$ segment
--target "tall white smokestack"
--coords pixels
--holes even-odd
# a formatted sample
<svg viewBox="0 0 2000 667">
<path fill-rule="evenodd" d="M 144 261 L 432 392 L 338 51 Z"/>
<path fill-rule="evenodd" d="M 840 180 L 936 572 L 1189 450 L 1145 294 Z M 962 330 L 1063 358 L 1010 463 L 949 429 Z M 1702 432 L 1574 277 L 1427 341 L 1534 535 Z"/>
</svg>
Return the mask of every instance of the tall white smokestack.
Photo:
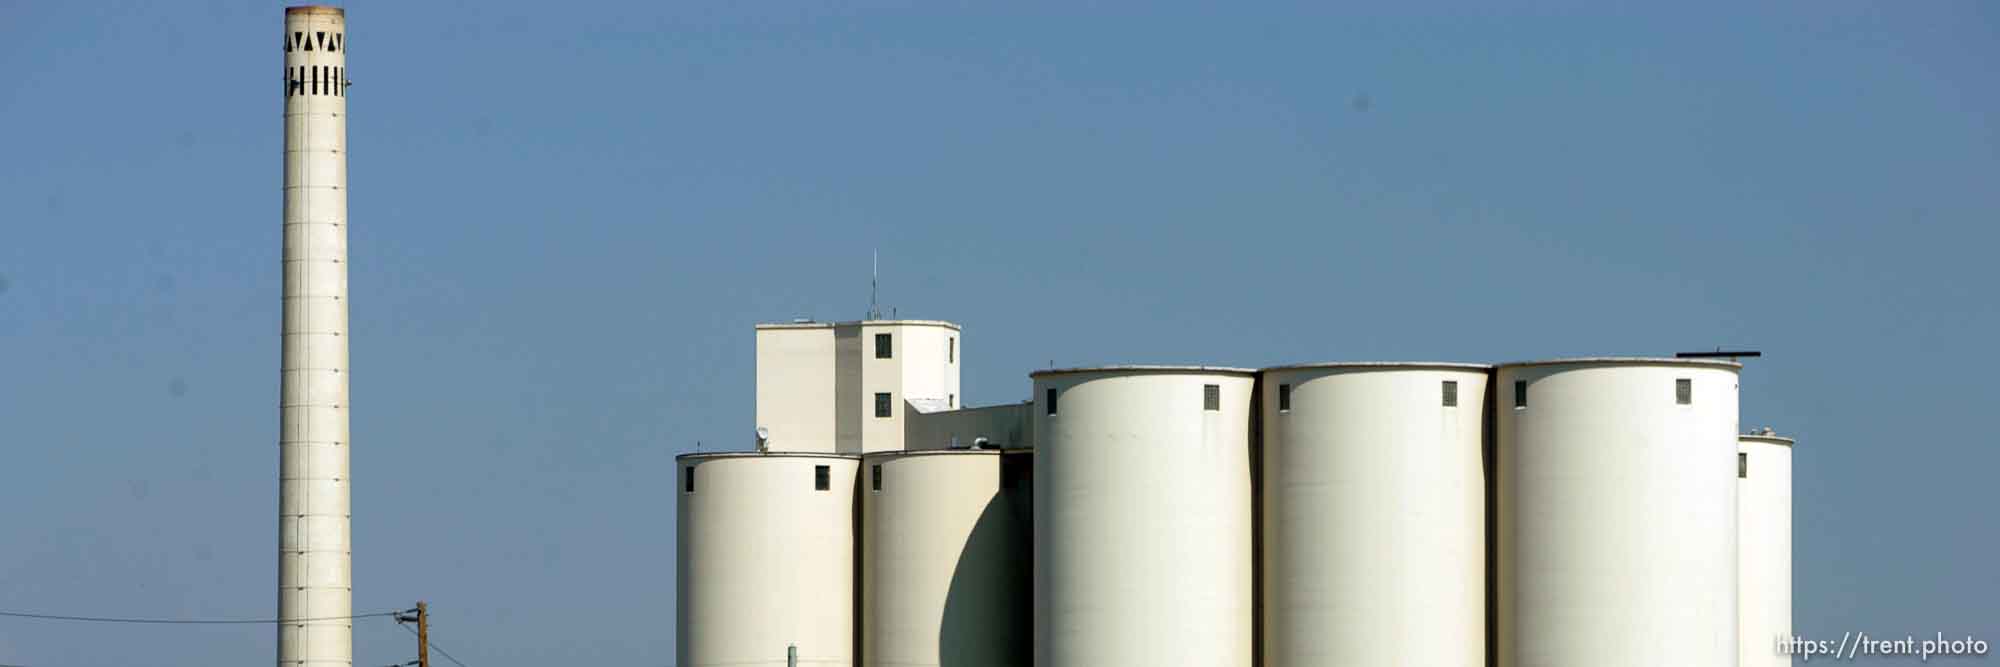
<svg viewBox="0 0 2000 667">
<path fill-rule="evenodd" d="M 346 244 L 347 204 L 345 22 L 343 9 L 320 6 L 287 7 L 285 15 L 283 304 L 280 437 L 279 618 L 277 661 L 278 667 L 352 665 L 352 584 L 351 577 Z"/>
</svg>

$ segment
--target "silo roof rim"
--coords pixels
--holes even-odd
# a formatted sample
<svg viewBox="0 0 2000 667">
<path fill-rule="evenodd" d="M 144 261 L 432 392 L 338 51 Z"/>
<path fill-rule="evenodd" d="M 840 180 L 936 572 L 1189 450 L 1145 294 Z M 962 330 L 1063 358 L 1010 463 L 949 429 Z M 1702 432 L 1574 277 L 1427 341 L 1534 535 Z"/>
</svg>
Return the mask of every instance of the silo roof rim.
<svg viewBox="0 0 2000 667">
<path fill-rule="evenodd" d="M 857 455 L 846 454 L 815 452 L 767 452 L 745 451 L 730 451 L 728 452 L 704 452 L 684 453 L 676 456 L 675 461 L 690 460 L 699 460 L 733 458 L 819 458 L 853 460 L 857 460 L 861 457 Z"/>
<path fill-rule="evenodd" d="M 1457 362 L 1387 361 L 1336 361 L 1332 362 L 1310 362 L 1264 367 L 1263 372 L 1316 369 L 1361 368 L 1420 368 L 1458 370 L 1472 370 L 1485 371 L 1495 368 L 1492 364 Z"/>
<path fill-rule="evenodd" d="M 1604 357 L 1579 357 L 1511 362 L 1494 365 L 1498 369 L 1540 366 L 1563 365 L 1652 365 L 1705 366 L 1735 369 L 1742 369 L 1742 363 L 1712 358 L 1641 357 L 1602 356 Z"/>
<path fill-rule="evenodd" d="M 1748 441 L 1765 442 L 1787 446 L 1793 446 L 1795 442 L 1794 438 L 1774 435 L 1752 434 L 1740 434 L 1739 441 Z"/>
<path fill-rule="evenodd" d="M 1034 378 L 1045 376 L 1084 373 L 1118 373 L 1122 372 L 1143 373 L 1175 372 L 1253 375 L 1258 371 L 1248 368 L 1194 365 L 1165 365 L 1127 364 L 1044 369 L 1030 372 L 1029 377 Z"/>
</svg>

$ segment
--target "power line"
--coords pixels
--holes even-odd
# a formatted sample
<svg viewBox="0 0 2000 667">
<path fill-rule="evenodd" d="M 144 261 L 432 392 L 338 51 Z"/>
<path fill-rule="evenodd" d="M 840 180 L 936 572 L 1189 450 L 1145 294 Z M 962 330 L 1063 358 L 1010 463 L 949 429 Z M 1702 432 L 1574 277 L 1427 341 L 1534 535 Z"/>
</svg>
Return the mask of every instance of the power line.
<svg viewBox="0 0 2000 667">
<path fill-rule="evenodd" d="M 465 664 L 453 656 L 437 645 L 435 640 L 427 641 L 429 649 L 441 655 L 460 667 L 467 667 Z M 415 630 L 411 630 L 408 626 L 399 623 L 398 626 L 414 635 L 417 634 Z"/>
<path fill-rule="evenodd" d="M 442 655 L 452 662 L 460 667 L 466 667 L 466 665 L 440 647 L 433 640 L 430 644 L 430 649 Z"/>
<path fill-rule="evenodd" d="M 0 616 L 41 620 L 111 623 L 144 624 L 207 624 L 211 625 L 232 624 L 266 624 L 311 622 L 393 616 L 398 612 L 379 612 L 347 616 L 294 619 L 169 619 L 79 616 L 0 611 Z"/>
</svg>

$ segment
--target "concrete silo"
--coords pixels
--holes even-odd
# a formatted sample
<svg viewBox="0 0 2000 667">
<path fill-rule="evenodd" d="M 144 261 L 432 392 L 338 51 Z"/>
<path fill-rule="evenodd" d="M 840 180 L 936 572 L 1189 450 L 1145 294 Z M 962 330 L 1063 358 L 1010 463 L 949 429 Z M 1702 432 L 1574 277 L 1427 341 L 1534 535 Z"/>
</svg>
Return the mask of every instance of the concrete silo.
<svg viewBox="0 0 2000 667">
<path fill-rule="evenodd" d="M 861 664 L 885 666 L 1006 666 L 1026 664 L 1031 654 L 1032 620 L 1028 521 L 1007 495 L 1022 486 L 998 450 L 952 450 L 948 449 L 864 455 L 861 471 L 862 540 L 861 595 Z"/>
<path fill-rule="evenodd" d="M 1792 440 L 1766 432 L 1740 436 L 1737 468 L 1739 564 L 1739 664 L 1743 667 L 1778 667 L 1793 664 L 1790 656 L 1778 651 L 1778 640 L 1792 635 Z"/>
<path fill-rule="evenodd" d="M 1044 667 L 1115 665 L 1190 665 L 1242 667 L 1253 660 L 1252 525 L 1250 426 L 1254 373 L 1246 370 L 1187 366 L 1123 366 L 1034 372 L 1034 587 L 1035 663 Z"/>
<path fill-rule="evenodd" d="M 1714 360 L 1588 358 L 1502 365 L 1496 375 L 1497 488 L 1496 492 L 1497 662 L 1501 667 L 1555 665 L 1733 665 L 1737 658 L 1736 468 L 1739 364 Z"/>
<path fill-rule="evenodd" d="M 1484 463 L 1489 365 L 1427 363 L 1350 363 L 1289 366 L 1264 370 L 1262 385 L 1263 656 L 1271 667 L 1334 665 L 1484 666 L 1486 658 L 1486 484 Z"/>
<path fill-rule="evenodd" d="M 853 665 L 855 655 L 855 487 L 859 459 L 833 454 L 717 453 L 679 455 L 677 550 L 677 665 L 684 667 L 764 665 L 786 666 L 788 651 L 795 648 L 800 665 Z"/>
</svg>

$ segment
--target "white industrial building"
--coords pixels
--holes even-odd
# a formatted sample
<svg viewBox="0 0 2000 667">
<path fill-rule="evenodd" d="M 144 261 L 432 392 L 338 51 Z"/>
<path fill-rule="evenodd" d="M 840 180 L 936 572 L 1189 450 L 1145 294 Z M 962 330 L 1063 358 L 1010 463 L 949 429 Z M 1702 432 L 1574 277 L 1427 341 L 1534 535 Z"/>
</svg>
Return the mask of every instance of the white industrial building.
<svg viewBox="0 0 2000 667">
<path fill-rule="evenodd" d="M 910 410 L 933 412 L 956 409 L 959 390 L 959 326 L 946 322 L 911 320 L 875 320 L 843 323 L 801 322 L 757 325 L 757 420 L 773 450 L 854 454 L 905 449 L 905 428 Z"/>
<path fill-rule="evenodd" d="M 756 326 L 756 441 L 739 451 L 677 457 L 677 666 L 1161 665 L 1663 666 L 1788 664 L 1776 641 L 1791 632 L 1791 441 L 1768 432 L 1739 436 L 1737 363 L 1712 359 L 1588 358 L 1506 364 L 1316 363 L 1253 370 L 1204 366 L 1114 366 L 1036 371 L 1024 402 L 976 408 L 961 406 L 962 328 L 943 321 L 875 319 L 838 323 L 802 321 Z M 309 5 L 284 11 L 283 301 L 279 457 L 277 664 L 309 667 L 353 664 L 347 308 L 346 16 L 341 9 Z"/>
<path fill-rule="evenodd" d="M 1499 364 L 1368 362 L 1295 364 L 1258 370 L 1204 366 L 1112 366 L 1034 371 L 1027 401 L 972 409 L 959 404 L 961 327 L 924 319 L 757 325 L 757 441 L 745 451 L 680 455 L 677 664 L 687 667 L 730 665 L 1397 665 L 1789 665 L 1776 640 L 1790 633 L 1791 439 L 1738 433 L 1738 363 L 1720 359 L 1610 357 Z"/>
</svg>

